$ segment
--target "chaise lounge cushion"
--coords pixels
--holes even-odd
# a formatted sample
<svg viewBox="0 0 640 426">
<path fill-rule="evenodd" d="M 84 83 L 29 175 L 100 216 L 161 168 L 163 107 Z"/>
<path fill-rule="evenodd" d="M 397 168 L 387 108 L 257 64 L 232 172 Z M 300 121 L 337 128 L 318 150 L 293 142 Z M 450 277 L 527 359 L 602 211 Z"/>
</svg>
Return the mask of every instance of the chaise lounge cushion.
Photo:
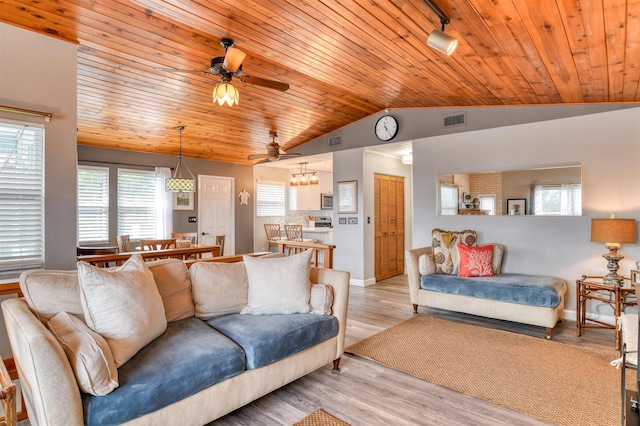
<svg viewBox="0 0 640 426">
<path fill-rule="evenodd" d="M 448 275 L 435 275 L 421 275 L 420 280 L 420 287 L 424 290 L 443 293 L 468 296 L 477 298 L 494 300 L 525 305 L 555 308 L 561 303 L 566 287 L 565 280 L 547 276 L 538 276 L 515 274 L 505 274 L 489 277 L 475 277 L 471 278 Z"/>
<path fill-rule="evenodd" d="M 457 275 L 459 271 L 459 260 L 456 244 L 462 244 L 470 246 L 477 246 L 477 234 L 474 230 L 452 231 L 448 231 L 436 228 L 432 230 L 432 239 L 433 257 L 435 265 L 435 274 Z"/>
<path fill-rule="evenodd" d="M 292 355 L 337 335 L 338 329 L 338 320 L 333 316 L 308 314 L 264 315 L 257 316 L 253 315 L 231 314 L 214 318 L 207 321 L 209 325 L 230 338 L 240 346 L 245 352 L 247 369 L 256 369 Z"/>
<path fill-rule="evenodd" d="M 119 369 L 120 387 L 108 395 L 100 397 L 83 394 L 85 424 L 113 425 L 119 424 L 157 410 L 183 399 L 207 387 L 244 372 L 245 360 L 243 350 L 232 341 L 197 318 L 188 318 L 169 324 L 165 333 L 145 347 Z"/>
</svg>

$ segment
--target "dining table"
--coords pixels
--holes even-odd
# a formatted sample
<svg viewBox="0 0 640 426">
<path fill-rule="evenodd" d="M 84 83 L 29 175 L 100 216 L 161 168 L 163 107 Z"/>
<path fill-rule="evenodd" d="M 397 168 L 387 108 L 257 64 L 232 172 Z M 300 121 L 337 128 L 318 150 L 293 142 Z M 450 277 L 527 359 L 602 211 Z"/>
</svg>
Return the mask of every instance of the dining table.
<svg viewBox="0 0 640 426">
<path fill-rule="evenodd" d="M 184 260 L 194 258 L 215 257 L 220 256 L 220 245 L 195 244 L 190 247 L 184 248 L 175 248 L 145 251 L 136 246 L 136 251 L 113 254 L 97 255 L 78 256 L 77 260 L 86 262 L 101 267 L 117 266 L 122 264 L 134 254 L 139 254 L 147 261 L 168 258 L 176 258 Z"/>
</svg>

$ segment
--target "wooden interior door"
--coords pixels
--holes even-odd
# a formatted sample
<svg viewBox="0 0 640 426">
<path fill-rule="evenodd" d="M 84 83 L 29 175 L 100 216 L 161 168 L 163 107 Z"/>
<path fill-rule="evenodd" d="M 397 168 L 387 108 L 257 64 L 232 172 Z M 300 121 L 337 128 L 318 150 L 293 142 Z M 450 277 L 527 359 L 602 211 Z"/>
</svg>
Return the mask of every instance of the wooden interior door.
<svg viewBox="0 0 640 426">
<path fill-rule="evenodd" d="M 393 176 L 374 174 L 374 205 L 375 271 L 375 280 L 380 280 L 404 273 L 404 178 Z"/>
</svg>

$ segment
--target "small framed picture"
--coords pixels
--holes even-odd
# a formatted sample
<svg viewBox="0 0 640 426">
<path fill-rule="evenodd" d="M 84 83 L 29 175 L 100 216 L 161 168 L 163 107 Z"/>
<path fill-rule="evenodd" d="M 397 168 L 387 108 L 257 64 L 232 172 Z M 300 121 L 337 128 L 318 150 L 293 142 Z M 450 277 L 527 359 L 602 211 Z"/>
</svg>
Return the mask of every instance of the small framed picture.
<svg viewBox="0 0 640 426">
<path fill-rule="evenodd" d="M 516 216 L 521 215 L 526 215 L 526 199 L 507 199 L 507 214 Z"/>
<path fill-rule="evenodd" d="M 174 192 L 173 195 L 173 210 L 194 210 L 194 192 Z"/>
<path fill-rule="evenodd" d="M 640 284 L 640 270 L 631 270 L 631 283 L 634 284 Z"/>
</svg>

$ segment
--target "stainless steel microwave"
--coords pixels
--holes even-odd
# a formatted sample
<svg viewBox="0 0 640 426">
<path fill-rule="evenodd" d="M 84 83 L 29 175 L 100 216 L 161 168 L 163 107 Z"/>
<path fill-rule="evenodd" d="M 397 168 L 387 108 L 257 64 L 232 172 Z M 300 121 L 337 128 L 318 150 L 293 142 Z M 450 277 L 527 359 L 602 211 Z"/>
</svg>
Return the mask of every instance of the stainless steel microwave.
<svg viewBox="0 0 640 426">
<path fill-rule="evenodd" d="M 321 209 L 324 210 L 333 210 L 333 194 L 329 193 L 321 193 Z"/>
</svg>

